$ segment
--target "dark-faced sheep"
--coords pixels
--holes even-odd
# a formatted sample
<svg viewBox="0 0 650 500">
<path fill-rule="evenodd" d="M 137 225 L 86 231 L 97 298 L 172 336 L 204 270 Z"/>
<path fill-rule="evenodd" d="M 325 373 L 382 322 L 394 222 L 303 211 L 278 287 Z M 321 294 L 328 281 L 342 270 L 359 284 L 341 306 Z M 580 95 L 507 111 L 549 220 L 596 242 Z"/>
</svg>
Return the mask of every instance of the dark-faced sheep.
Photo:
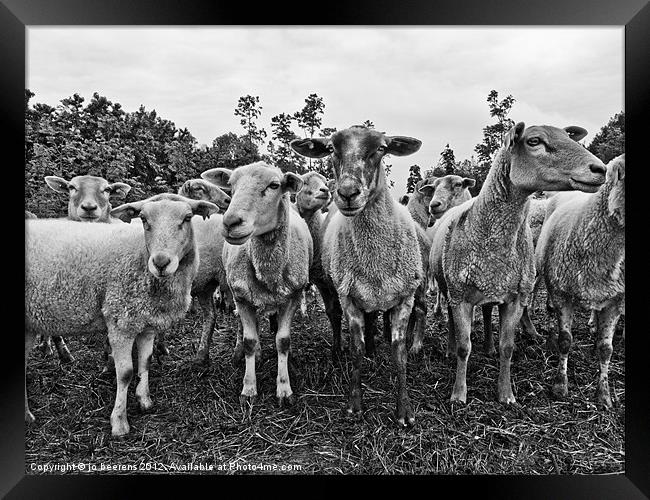
<svg viewBox="0 0 650 500">
<path fill-rule="evenodd" d="M 607 181 L 596 193 L 578 196 L 558 205 L 548 217 L 543 226 L 535 256 L 539 274 L 544 281 L 557 318 L 559 359 L 557 372 L 552 393 L 559 398 L 567 395 L 567 362 L 572 340 L 571 328 L 575 309 L 581 307 L 596 311 L 598 338 L 597 346 L 600 365 L 600 375 L 597 388 L 597 400 L 608 408 L 612 406 L 608 381 L 608 369 L 612 351 L 612 337 L 620 315 L 624 312 L 625 290 L 625 158 L 623 154 L 608 164 Z"/>
<path fill-rule="evenodd" d="M 83 225 L 69 220 L 26 220 L 25 329 L 25 363 L 35 335 L 76 335 L 94 331 L 108 335 L 115 361 L 117 380 L 117 392 L 111 419 L 112 435 L 121 436 L 129 432 L 126 410 L 128 387 L 133 376 L 132 347 L 135 340 L 138 348 L 138 373 L 140 380 L 136 388 L 136 396 L 143 412 L 152 407 L 148 384 L 148 372 L 156 330 L 165 329 L 184 316 L 189 306 L 191 286 L 198 269 L 198 256 L 191 219 L 196 213 L 206 217 L 217 211 L 217 207 L 209 202 L 191 200 L 174 194 L 161 194 L 142 201 L 124 204 L 112 210 L 112 214 L 128 220 L 139 215 L 142 225 L 116 224 Z M 29 409 L 25 388 L 25 420 L 30 423 L 35 419 Z"/>
<path fill-rule="evenodd" d="M 296 193 L 302 185 L 302 179 L 294 173 L 285 173 L 262 162 L 258 162 L 231 170 L 221 168 L 213 169 L 203 174 L 219 185 L 231 187 L 232 199 L 223 217 L 223 232 L 226 242 L 223 249 L 223 260 L 228 284 L 235 300 L 243 328 L 243 344 L 246 366 L 241 395 L 242 402 L 251 401 L 257 394 L 255 359 L 260 347 L 258 335 L 258 315 L 277 314 L 277 327 L 276 344 L 278 355 L 278 368 L 276 394 L 280 405 L 293 403 L 295 399 L 289 380 L 288 359 L 290 348 L 290 326 L 302 292 L 309 283 L 309 271 L 313 256 L 312 240 L 306 223 L 290 205 L 288 193 Z"/>
<path fill-rule="evenodd" d="M 389 154 L 400 156 L 412 154 L 420 148 L 421 141 L 408 137 L 392 136 L 361 126 L 355 126 L 334 133 L 330 138 L 292 140 L 291 147 L 304 156 L 315 158 L 331 157 L 337 184 L 333 199 L 338 209 L 326 221 L 323 238 L 322 259 L 324 273 L 336 288 L 341 305 L 347 316 L 350 328 L 353 369 L 350 377 L 349 414 L 362 413 L 362 391 L 361 376 L 364 353 L 364 333 L 367 315 L 377 311 L 389 311 L 392 337 L 392 351 L 397 381 L 397 420 L 400 425 L 412 425 L 415 419 L 406 388 L 407 352 L 405 342 L 407 326 L 412 309 L 416 290 L 423 280 L 422 264 L 415 223 L 406 208 L 393 199 L 388 190 L 383 162 L 384 155 Z"/>
<path fill-rule="evenodd" d="M 457 366 L 456 377 L 451 400 L 465 402 L 467 394 L 466 375 L 468 359 L 471 351 L 470 333 L 474 306 L 488 304 L 499 304 L 500 318 L 498 400 L 504 403 L 515 403 L 510 377 L 511 358 L 514 347 L 515 328 L 529 302 L 535 279 L 535 267 L 531 232 L 527 220 L 530 194 L 538 190 L 581 190 L 594 193 L 605 180 L 605 168 L 602 162 L 577 142 L 587 134 L 586 130 L 578 127 L 559 128 L 548 126 L 532 126 L 527 128 L 520 121 L 506 135 L 503 147 L 496 155 L 485 182 L 478 196 L 448 211 L 436 224 L 438 228 L 434 234 L 430 258 L 430 270 L 447 299 L 450 328 L 455 334 Z"/>
</svg>

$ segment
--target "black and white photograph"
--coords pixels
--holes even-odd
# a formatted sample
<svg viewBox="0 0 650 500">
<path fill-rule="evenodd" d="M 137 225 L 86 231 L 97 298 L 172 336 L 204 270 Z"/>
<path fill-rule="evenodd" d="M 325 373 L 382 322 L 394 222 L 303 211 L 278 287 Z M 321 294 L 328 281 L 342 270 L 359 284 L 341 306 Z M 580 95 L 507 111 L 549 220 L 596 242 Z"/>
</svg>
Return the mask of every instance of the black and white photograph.
<svg viewBox="0 0 650 500">
<path fill-rule="evenodd" d="M 25 32 L 24 148 L 25 260 L 25 475 L 618 475 L 626 473 L 625 257 L 625 26 L 535 26 L 514 26 L 296 26 L 292 25 L 184 26 L 27 26 Z"/>
</svg>

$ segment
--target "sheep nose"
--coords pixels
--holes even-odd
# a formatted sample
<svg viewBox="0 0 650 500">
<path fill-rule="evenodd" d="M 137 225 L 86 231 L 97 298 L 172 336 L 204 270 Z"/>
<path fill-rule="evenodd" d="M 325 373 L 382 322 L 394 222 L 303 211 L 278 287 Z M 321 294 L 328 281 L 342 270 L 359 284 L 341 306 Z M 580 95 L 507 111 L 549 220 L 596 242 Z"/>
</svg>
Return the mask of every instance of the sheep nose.
<svg viewBox="0 0 650 500">
<path fill-rule="evenodd" d="M 358 188 L 356 184 L 351 181 L 346 181 L 341 182 L 338 188 L 337 192 L 340 197 L 349 203 L 357 196 L 361 193 L 360 189 Z"/>
<path fill-rule="evenodd" d="M 439 201 L 433 201 L 433 199 L 430 203 L 430 208 L 436 208 L 440 207 L 442 203 Z"/>
<path fill-rule="evenodd" d="M 606 168 L 603 164 L 591 163 L 589 166 L 590 171 L 596 174 L 606 175 Z"/>
<path fill-rule="evenodd" d="M 222 223 L 224 227 L 228 232 L 235 228 L 243 223 L 243 219 L 236 215 L 230 214 L 226 214 L 223 219 Z"/>
<path fill-rule="evenodd" d="M 171 260 L 168 256 L 159 253 L 152 256 L 152 261 L 154 265 L 159 271 L 163 271 L 167 265 L 171 262 Z"/>
<path fill-rule="evenodd" d="M 81 206 L 82 209 L 89 212 L 93 211 L 97 209 L 97 204 L 88 202 L 87 203 L 83 203 Z"/>
<path fill-rule="evenodd" d="M 324 188 L 320 188 L 320 191 L 327 194 L 329 193 L 329 189 L 326 187 L 322 187 Z"/>
</svg>

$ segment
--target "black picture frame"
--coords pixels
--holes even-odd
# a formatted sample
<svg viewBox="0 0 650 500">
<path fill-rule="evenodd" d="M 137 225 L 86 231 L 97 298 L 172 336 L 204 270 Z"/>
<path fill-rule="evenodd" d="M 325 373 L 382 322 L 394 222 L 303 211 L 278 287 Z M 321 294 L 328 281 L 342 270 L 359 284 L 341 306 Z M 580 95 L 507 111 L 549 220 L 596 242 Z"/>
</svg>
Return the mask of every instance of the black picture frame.
<svg viewBox="0 0 650 500">
<path fill-rule="evenodd" d="M 650 7 L 645 0 L 552 0 L 532 2 L 510 0 L 425 2 L 421 0 L 412 2 L 362 1 L 337 4 L 247 3 L 189 0 L 184 2 L 173 0 L 2 0 L 0 7 L 0 49 L 3 59 L 1 98 L 5 128 L 2 139 L 6 173 L 20 185 L 24 185 L 18 169 L 24 139 L 25 35 L 26 26 L 43 25 L 272 25 L 562 25 L 566 26 L 607 25 L 625 26 L 625 73 L 626 155 L 632 164 L 627 227 L 629 269 L 634 270 L 628 278 L 627 328 L 626 363 L 626 474 L 603 476 L 435 476 L 408 478 L 434 494 L 441 494 L 439 486 L 451 487 L 454 495 L 476 488 L 482 497 L 517 498 L 621 498 L 630 499 L 650 497 L 650 427 L 648 423 L 650 372 L 644 368 L 647 340 L 639 330 L 642 292 L 633 292 L 644 283 L 642 257 L 644 227 L 634 222 L 646 211 L 633 209 L 643 198 L 641 191 L 647 184 L 642 182 L 641 135 L 648 110 L 650 71 Z M 157 493 L 193 494 L 200 487 L 208 487 L 213 494 L 222 494 L 221 486 L 242 487 L 242 478 L 194 476 L 26 476 L 24 472 L 24 424 L 17 407 L 23 397 L 22 388 L 23 365 L 16 333 L 0 364 L 1 375 L 0 394 L 5 407 L 0 414 L 0 494 L 9 498 L 102 498 Z M 6 238 L 4 286 L 11 293 L 12 283 L 24 281 L 23 271 L 17 263 L 24 259 L 23 247 L 12 238 Z M 19 326 L 10 323 L 14 310 L 20 310 L 22 300 L 19 293 L 4 300 L 5 324 L 3 339 L 9 338 Z M 279 478 L 295 492 L 312 487 L 305 477 Z M 390 482 L 404 492 L 404 478 L 372 477 L 372 483 L 382 488 Z M 13 197 L 24 203 L 24 191 L 5 188 L 5 206 L 10 208 Z M 21 240 L 20 219 L 9 214 L 4 221 Z M 351 478 L 322 478 L 336 488 L 351 488 Z M 256 478 L 258 486 L 271 478 Z"/>
</svg>

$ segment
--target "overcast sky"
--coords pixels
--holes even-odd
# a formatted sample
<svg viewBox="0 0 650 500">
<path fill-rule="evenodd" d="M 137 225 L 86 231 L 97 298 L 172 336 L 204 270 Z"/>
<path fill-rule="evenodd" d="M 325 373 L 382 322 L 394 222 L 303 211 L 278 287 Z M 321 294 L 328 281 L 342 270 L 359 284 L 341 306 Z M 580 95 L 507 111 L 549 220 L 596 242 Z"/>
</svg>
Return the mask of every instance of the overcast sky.
<svg viewBox="0 0 650 500">
<path fill-rule="evenodd" d="M 33 101 L 53 105 L 76 92 L 89 100 L 96 91 L 132 112 L 142 104 L 180 128 L 187 127 L 200 143 L 211 144 L 214 138 L 229 131 L 244 133 L 234 112 L 239 97 L 248 94 L 259 96 L 263 109 L 259 124 L 270 134 L 270 118 L 281 112 L 292 113 L 302 108 L 307 94 L 316 93 L 325 100 L 324 126 L 340 129 L 371 119 L 378 129 L 392 135 L 409 135 L 424 142 L 420 151 L 410 157 L 392 158 L 395 195 L 404 193 L 409 164 L 418 163 L 423 170 L 436 164 L 445 145 L 449 143 L 458 160 L 469 158 L 482 138 L 482 128 L 493 122 L 485 99 L 491 89 L 498 90 L 500 99 L 511 93 L 516 100 L 510 115 L 515 121 L 559 126 L 578 125 L 587 129 L 586 145 L 610 117 L 624 108 L 623 27 L 431 27 L 401 28 L 365 27 L 301 28 L 253 27 L 207 27 L 177 28 L 27 27 L 27 85 L 36 95 Z"/>
</svg>

